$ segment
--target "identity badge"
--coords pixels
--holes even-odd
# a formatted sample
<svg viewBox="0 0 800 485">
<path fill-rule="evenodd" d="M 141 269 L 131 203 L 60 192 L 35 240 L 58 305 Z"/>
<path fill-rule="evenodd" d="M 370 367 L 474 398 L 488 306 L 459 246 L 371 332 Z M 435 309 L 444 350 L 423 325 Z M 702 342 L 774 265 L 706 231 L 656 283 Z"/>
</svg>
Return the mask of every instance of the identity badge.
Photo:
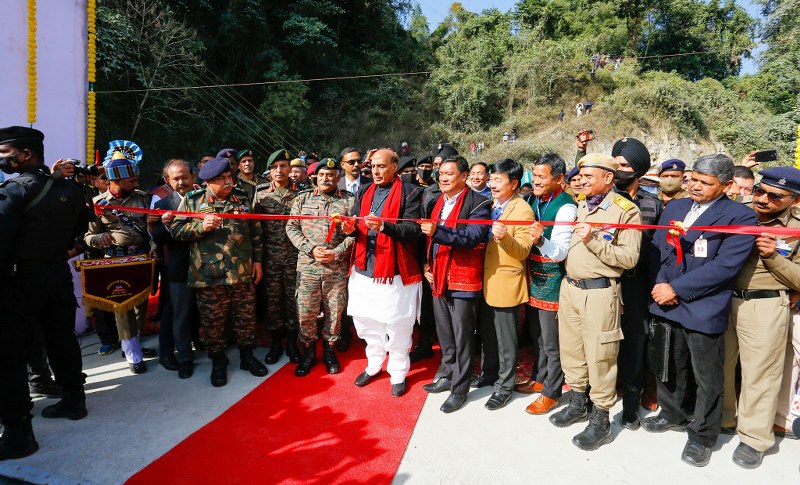
<svg viewBox="0 0 800 485">
<path fill-rule="evenodd" d="M 702 236 L 694 242 L 694 249 L 693 253 L 694 257 L 703 258 L 707 258 L 708 254 L 707 240 L 702 238 Z"/>
</svg>

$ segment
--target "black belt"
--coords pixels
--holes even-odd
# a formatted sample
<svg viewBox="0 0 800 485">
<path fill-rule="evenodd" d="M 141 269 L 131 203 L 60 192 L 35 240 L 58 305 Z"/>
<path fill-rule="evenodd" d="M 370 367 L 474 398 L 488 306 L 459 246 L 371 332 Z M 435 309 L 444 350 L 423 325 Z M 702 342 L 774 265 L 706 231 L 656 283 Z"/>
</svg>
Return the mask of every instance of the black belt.
<svg viewBox="0 0 800 485">
<path fill-rule="evenodd" d="M 747 300 L 769 298 L 774 298 L 782 296 L 780 290 L 747 290 L 733 289 L 733 297 L 747 301 Z"/>
<path fill-rule="evenodd" d="M 612 281 L 616 282 L 617 280 L 615 277 L 614 279 L 605 277 L 586 279 L 574 279 L 568 276 L 566 276 L 568 283 L 585 290 L 594 289 L 601 289 L 608 288 L 612 285 Z"/>
</svg>

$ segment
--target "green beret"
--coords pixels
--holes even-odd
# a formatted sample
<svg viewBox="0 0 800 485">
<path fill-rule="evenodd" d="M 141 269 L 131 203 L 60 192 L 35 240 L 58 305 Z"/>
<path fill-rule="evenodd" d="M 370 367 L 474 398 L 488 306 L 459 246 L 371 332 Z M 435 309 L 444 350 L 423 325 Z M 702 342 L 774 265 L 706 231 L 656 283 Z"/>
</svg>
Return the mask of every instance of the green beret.
<svg viewBox="0 0 800 485">
<path fill-rule="evenodd" d="M 317 163 L 314 172 L 315 176 L 321 169 L 328 169 L 339 170 L 340 166 L 336 160 L 332 158 L 325 158 Z"/>
<path fill-rule="evenodd" d="M 285 160 L 287 163 L 293 158 L 287 150 L 282 148 L 272 153 L 269 157 L 267 163 L 267 168 L 270 168 L 272 164 L 278 161 Z"/>
<path fill-rule="evenodd" d="M 253 153 L 251 149 L 244 149 L 242 150 L 241 150 L 237 153 L 236 160 L 239 161 L 246 156 L 253 158 Z"/>
</svg>

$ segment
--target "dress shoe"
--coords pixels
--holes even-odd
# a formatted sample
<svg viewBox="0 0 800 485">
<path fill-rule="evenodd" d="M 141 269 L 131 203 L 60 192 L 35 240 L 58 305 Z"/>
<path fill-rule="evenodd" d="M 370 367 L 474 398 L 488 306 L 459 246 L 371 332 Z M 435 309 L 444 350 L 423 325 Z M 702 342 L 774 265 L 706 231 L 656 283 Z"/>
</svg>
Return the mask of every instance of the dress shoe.
<svg viewBox="0 0 800 485">
<path fill-rule="evenodd" d="M 4 432 L 0 441 L 0 461 L 8 459 L 19 459 L 30 455 L 36 452 L 40 448 L 35 439 L 29 417 L 25 417 L 15 422 L 8 421 L 4 423 Z"/>
<path fill-rule="evenodd" d="M 365 370 L 357 377 L 354 384 L 358 387 L 364 387 L 376 377 L 380 375 L 382 371 L 378 371 L 375 375 L 369 375 Z"/>
<path fill-rule="evenodd" d="M 593 451 L 612 440 L 612 434 L 610 428 L 609 412 L 595 406 L 592 411 L 589 417 L 589 423 L 584 431 L 575 436 L 572 441 L 578 447 L 586 451 Z"/>
<path fill-rule="evenodd" d="M 709 463 L 711 454 L 711 448 L 691 440 L 688 440 L 685 446 L 681 456 L 682 461 L 693 466 L 700 467 L 706 466 Z"/>
<path fill-rule="evenodd" d="M 451 383 L 450 379 L 442 377 L 431 383 L 427 384 L 421 387 L 427 392 L 435 394 L 440 392 L 449 391 L 451 387 Z"/>
<path fill-rule="evenodd" d="M 262 377 L 267 375 L 268 371 L 265 365 L 260 362 L 252 353 L 252 347 L 240 347 L 240 369 L 242 370 L 249 371 L 254 377 Z"/>
<path fill-rule="evenodd" d="M 574 390 L 570 392 L 570 401 L 568 406 L 553 414 L 549 419 L 551 423 L 558 427 L 566 427 L 579 422 L 585 421 L 588 417 L 587 402 L 587 397 L 585 392 L 578 392 Z"/>
<path fill-rule="evenodd" d="M 73 397 L 67 396 L 55 404 L 45 407 L 42 411 L 42 416 L 45 418 L 67 418 L 71 420 L 80 420 L 87 416 L 88 413 L 85 404 L 85 397 Z"/>
<path fill-rule="evenodd" d="M 431 345 L 417 345 L 409 354 L 410 362 L 415 363 L 423 359 L 432 358 L 434 355 L 434 353 Z"/>
<path fill-rule="evenodd" d="M 146 347 L 142 347 L 141 350 L 143 358 L 153 358 L 157 356 L 155 349 L 148 348 Z"/>
<path fill-rule="evenodd" d="M 129 363 L 130 371 L 134 374 L 142 374 L 146 372 L 147 370 L 146 362 L 142 361 L 141 362 L 135 363 Z"/>
<path fill-rule="evenodd" d="M 162 355 L 159 360 L 159 364 L 165 369 L 171 371 L 175 371 L 179 370 L 179 364 L 176 358 L 172 355 Z"/>
<path fill-rule="evenodd" d="M 753 469 L 757 468 L 761 465 L 764 453 L 758 451 L 744 443 L 740 443 L 735 450 L 732 456 L 732 461 L 739 466 L 746 469 Z"/>
<path fill-rule="evenodd" d="M 641 420 L 638 414 L 634 414 L 634 416 L 628 416 L 623 412 L 621 419 L 621 423 L 620 421 L 621 426 L 629 430 L 634 431 L 638 430 L 641 426 Z"/>
<path fill-rule="evenodd" d="M 497 377 L 492 378 L 488 378 L 482 374 L 476 378 L 471 380 L 470 385 L 471 388 L 480 388 L 493 385 L 497 378 Z"/>
<path fill-rule="evenodd" d="M 641 421 L 642 427 L 647 431 L 653 433 L 661 433 L 669 430 L 673 430 L 681 432 L 685 431 L 686 427 L 685 423 L 677 424 L 670 421 L 663 417 L 660 415 L 648 417 Z"/>
<path fill-rule="evenodd" d="M 193 376 L 193 369 L 194 365 L 193 362 L 183 362 L 179 364 L 178 375 L 179 379 L 187 379 Z"/>
<path fill-rule="evenodd" d="M 537 415 L 546 414 L 555 407 L 558 403 L 558 399 L 553 399 L 543 395 L 540 395 L 536 400 L 526 407 L 526 412 L 530 414 Z"/>
<path fill-rule="evenodd" d="M 403 382 L 396 384 L 392 384 L 391 388 L 391 392 L 393 397 L 399 397 L 405 394 L 407 388 L 406 387 L 406 381 L 404 380 Z"/>
<path fill-rule="evenodd" d="M 494 411 L 502 408 L 510 401 L 512 394 L 510 393 L 504 393 L 494 392 L 487 401 L 485 405 L 486 409 Z"/>
<path fill-rule="evenodd" d="M 61 398 L 63 394 L 62 388 L 52 381 L 46 381 L 39 383 L 33 383 L 29 384 L 30 397 L 34 398 L 38 397 L 57 398 Z"/>
<path fill-rule="evenodd" d="M 451 413 L 459 409 L 463 406 L 467 399 L 467 394 L 461 394 L 451 393 L 450 395 L 440 408 L 441 411 L 445 413 Z"/>
<path fill-rule="evenodd" d="M 338 374 L 341 369 L 340 364 L 336 356 L 333 343 L 329 342 L 323 342 L 323 361 L 326 367 L 328 374 Z"/>
<path fill-rule="evenodd" d="M 541 393 L 543 389 L 543 384 L 532 379 L 524 383 L 514 385 L 514 391 L 524 394 L 528 394 Z"/>
<path fill-rule="evenodd" d="M 352 337 L 352 335 L 349 329 L 345 329 L 343 328 L 339 339 L 336 343 L 336 350 L 341 353 L 345 353 L 349 348 Z"/>
</svg>

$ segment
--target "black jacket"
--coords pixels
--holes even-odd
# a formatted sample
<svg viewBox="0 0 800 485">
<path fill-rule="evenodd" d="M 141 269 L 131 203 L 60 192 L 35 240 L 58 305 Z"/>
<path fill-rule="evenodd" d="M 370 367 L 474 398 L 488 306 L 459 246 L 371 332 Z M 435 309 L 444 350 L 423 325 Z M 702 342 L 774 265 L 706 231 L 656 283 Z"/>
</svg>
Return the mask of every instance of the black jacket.
<svg viewBox="0 0 800 485">
<path fill-rule="evenodd" d="M 166 277 L 167 281 L 177 283 L 184 283 L 188 281 L 189 264 L 190 262 L 189 254 L 190 242 L 181 241 L 173 239 L 168 228 L 159 221 L 156 225 L 152 236 L 155 243 L 162 247 L 166 260 Z M 173 192 L 167 197 L 156 202 L 154 207 L 158 209 L 175 211 L 180 206 L 181 198 L 177 192 Z"/>
</svg>

